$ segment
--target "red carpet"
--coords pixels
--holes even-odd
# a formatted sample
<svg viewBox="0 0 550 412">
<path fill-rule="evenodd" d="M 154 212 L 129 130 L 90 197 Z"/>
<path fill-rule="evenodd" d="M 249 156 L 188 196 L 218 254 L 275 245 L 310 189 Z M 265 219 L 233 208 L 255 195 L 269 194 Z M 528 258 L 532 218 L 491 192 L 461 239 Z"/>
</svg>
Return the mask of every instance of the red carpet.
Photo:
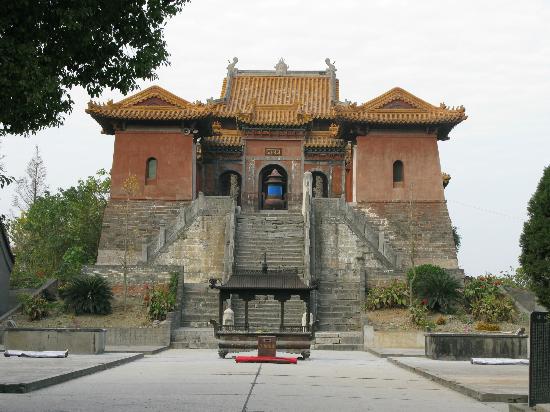
<svg viewBox="0 0 550 412">
<path fill-rule="evenodd" d="M 280 357 L 258 356 L 235 356 L 236 363 L 266 363 L 289 364 L 297 364 L 297 358 L 293 357 Z"/>
</svg>

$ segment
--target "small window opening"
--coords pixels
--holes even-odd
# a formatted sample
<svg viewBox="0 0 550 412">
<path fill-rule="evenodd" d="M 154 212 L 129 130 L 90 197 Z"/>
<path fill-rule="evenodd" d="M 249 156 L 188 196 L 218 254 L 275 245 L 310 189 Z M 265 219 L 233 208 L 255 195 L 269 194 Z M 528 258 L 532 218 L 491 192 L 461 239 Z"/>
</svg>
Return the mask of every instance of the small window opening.
<svg viewBox="0 0 550 412">
<path fill-rule="evenodd" d="M 147 180 L 156 179 L 157 175 L 157 159 L 153 158 L 149 158 L 147 161 L 146 166 L 146 178 Z"/>
<path fill-rule="evenodd" d="M 404 173 L 403 162 L 399 160 L 398 160 L 393 163 L 393 181 L 394 185 L 397 184 L 402 184 L 404 180 Z"/>
</svg>

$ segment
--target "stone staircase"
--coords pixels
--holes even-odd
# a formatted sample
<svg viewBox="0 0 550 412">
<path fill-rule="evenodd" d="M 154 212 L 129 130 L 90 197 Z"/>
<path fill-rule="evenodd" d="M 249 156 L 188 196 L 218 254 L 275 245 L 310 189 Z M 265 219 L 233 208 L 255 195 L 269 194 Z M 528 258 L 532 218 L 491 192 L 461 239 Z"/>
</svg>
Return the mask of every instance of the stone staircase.
<svg viewBox="0 0 550 412">
<path fill-rule="evenodd" d="M 304 220 L 302 215 L 298 213 L 285 212 L 264 212 L 237 215 L 235 253 L 235 267 L 236 273 L 245 270 L 261 270 L 265 252 L 268 266 L 268 270 L 296 270 L 299 275 L 304 273 Z M 280 302 L 273 300 L 273 296 L 258 296 L 256 300 L 249 302 L 249 325 L 251 329 L 267 329 L 278 330 L 280 323 Z M 293 298 L 285 303 L 285 325 L 301 325 L 302 316 L 305 311 L 305 304 L 296 297 Z M 234 296 L 232 300 L 232 308 L 235 313 L 235 324 L 244 324 L 244 302 Z"/>
<path fill-rule="evenodd" d="M 217 341 L 214 335 L 214 331 L 212 327 L 208 328 L 182 327 L 174 330 L 172 333 L 172 341 L 170 347 L 174 349 L 214 349 L 218 347 Z"/>
<path fill-rule="evenodd" d="M 185 328 L 187 327 L 194 328 L 206 328 L 210 327 L 209 322 L 212 319 L 218 320 L 218 294 L 217 290 L 210 289 L 207 284 L 193 284 L 185 283 L 183 290 L 182 309 L 181 326 Z"/>
<path fill-rule="evenodd" d="M 176 349 L 208 349 L 217 348 L 217 342 L 214 336 L 214 331 L 212 327 L 208 322 L 212 319 L 218 320 L 218 292 L 209 288 L 206 284 L 194 284 L 184 283 L 182 296 L 181 309 L 181 327 L 172 331 L 171 343 L 170 347 Z"/>
<path fill-rule="evenodd" d="M 361 330 L 361 302 L 361 289 L 362 285 L 359 281 L 347 280 L 334 276 L 332 279 L 327 276 L 319 282 L 317 314 L 318 323 L 317 330 L 322 331 L 357 331 Z"/>
<path fill-rule="evenodd" d="M 302 214 L 288 213 L 261 213 L 237 215 L 235 262 L 236 271 L 250 269 L 260 270 L 265 252 L 269 269 L 295 269 L 302 275 L 304 268 L 304 223 Z"/>
</svg>

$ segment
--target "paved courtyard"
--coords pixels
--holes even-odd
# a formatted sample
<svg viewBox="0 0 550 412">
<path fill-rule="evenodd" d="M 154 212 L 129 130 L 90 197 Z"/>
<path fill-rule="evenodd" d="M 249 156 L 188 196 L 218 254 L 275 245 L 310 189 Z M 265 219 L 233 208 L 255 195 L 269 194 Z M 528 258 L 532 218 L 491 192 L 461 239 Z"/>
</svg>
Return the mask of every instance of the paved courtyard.
<svg viewBox="0 0 550 412">
<path fill-rule="evenodd" d="M 236 364 L 233 359 L 220 360 L 214 350 L 170 350 L 124 365 L 26 394 L 0 394 L 0 411 L 237 411 L 434 411 L 482 411 L 507 410 L 506 404 L 483 404 L 396 366 L 371 354 L 363 352 L 313 351 L 311 360 L 300 362 L 296 365 L 248 364 Z"/>
</svg>

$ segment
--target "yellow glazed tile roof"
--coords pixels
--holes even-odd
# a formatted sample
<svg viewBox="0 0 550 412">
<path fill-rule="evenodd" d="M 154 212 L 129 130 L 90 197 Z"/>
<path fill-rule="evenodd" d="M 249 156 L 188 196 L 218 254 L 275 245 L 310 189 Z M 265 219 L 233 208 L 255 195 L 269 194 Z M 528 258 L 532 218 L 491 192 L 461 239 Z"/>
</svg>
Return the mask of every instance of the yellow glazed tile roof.
<svg viewBox="0 0 550 412">
<path fill-rule="evenodd" d="M 467 118 L 464 107 L 450 108 L 443 104 L 436 106 L 430 104 L 402 89 L 397 87 L 361 105 L 338 102 L 338 80 L 324 72 L 289 72 L 285 75 L 277 75 L 272 72 L 251 72 L 239 71 L 225 78 L 222 87 L 222 98 L 206 103 L 191 103 L 157 86 L 153 86 L 116 103 L 110 101 L 105 104 L 90 102 L 86 111 L 109 132 L 113 133 L 113 120 L 140 120 L 179 121 L 197 119 L 203 119 L 207 121 L 224 118 L 235 119 L 238 123 L 247 125 L 281 127 L 303 126 L 317 119 L 325 119 L 337 124 L 355 122 L 382 125 L 443 125 L 449 129 Z M 331 95 L 335 95 L 336 101 L 331 101 Z"/>
<path fill-rule="evenodd" d="M 396 87 L 378 97 L 367 102 L 359 106 L 353 104 L 347 105 L 340 105 L 336 107 L 337 117 L 342 120 L 379 124 L 455 124 L 459 123 L 467 118 L 464 107 L 449 108 L 442 103 L 439 107 L 430 104 L 415 96 L 401 88 Z"/>
<path fill-rule="evenodd" d="M 323 75 L 309 76 L 259 76 L 242 74 L 231 77 L 229 98 L 227 102 L 219 106 L 217 112 L 221 116 L 237 115 L 248 111 L 251 105 L 256 105 L 260 107 L 273 107 L 273 115 L 275 121 L 280 115 L 276 114 L 277 107 L 293 105 L 303 113 L 315 118 L 330 118 L 333 113 L 330 94 L 331 80 L 330 76 Z M 222 96 L 225 95 L 226 81 L 222 85 Z M 269 115 L 265 114 L 265 121 L 269 121 Z"/>
<path fill-rule="evenodd" d="M 136 94 L 122 100 L 116 103 L 110 101 L 105 104 L 90 102 L 86 110 L 93 118 L 103 118 L 133 120 L 178 120 L 195 119 L 208 116 L 209 112 L 205 104 L 192 103 L 180 98 L 164 89 L 158 86 L 152 86 Z"/>
<path fill-rule="evenodd" d="M 205 146 L 228 147 L 237 147 L 242 146 L 241 136 L 231 135 L 221 135 L 219 136 L 213 136 L 203 137 L 201 144 L 204 144 Z"/>
<path fill-rule="evenodd" d="M 335 149 L 343 149 L 346 145 L 346 141 L 338 138 L 330 137 L 307 137 L 305 143 L 305 148 L 312 150 L 324 148 Z"/>
</svg>

